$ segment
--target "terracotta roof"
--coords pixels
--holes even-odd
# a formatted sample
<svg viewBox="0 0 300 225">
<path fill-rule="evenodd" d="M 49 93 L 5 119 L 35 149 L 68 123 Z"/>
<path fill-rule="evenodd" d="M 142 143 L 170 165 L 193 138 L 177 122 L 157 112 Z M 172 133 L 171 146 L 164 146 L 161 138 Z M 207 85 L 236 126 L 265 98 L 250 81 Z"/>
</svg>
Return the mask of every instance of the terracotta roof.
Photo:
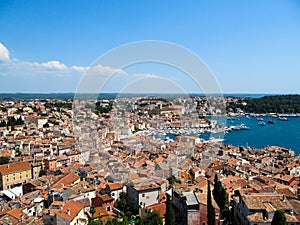
<svg viewBox="0 0 300 225">
<path fill-rule="evenodd" d="M 109 186 L 110 190 L 113 190 L 111 191 L 121 189 L 123 188 L 123 184 L 121 183 L 110 183 L 106 184 Z"/>
<path fill-rule="evenodd" d="M 103 202 L 109 201 L 113 201 L 115 199 L 113 198 L 107 194 L 104 195 L 102 195 L 98 196 L 102 199 Z"/>
<path fill-rule="evenodd" d="M 76 201 L 80 202 L 84 207 L 89 207 L 91 204 L 91 200 L 88 198 L 84 198 Z"/>
<path fill-rule="evenodd" d="M 281 175 L 279 179 L 283 181 L 290 182 L 293 178 L 294 180 L 294 176 L 288 175 L 283 175 L 282 177 Z"/>
<path fill-rule="evenodd" d="M 241 161 L 239 160 L 234 158 L 230 158 L 227 163 L 229 165 L 235 165 L 239 162 Z"/>
<path fill-rule="evenodd" d="M 115 214 L 111 212 L 107 212 L 104 207 L 100 206 L 99 207 L 95 207 L 95 211 L 96 210 L 93 216 L 96 217 L 100 217 L 101 219 L 101 221 L 106 221 L 110 219 L 115 217 Z"/>
<path fill-rule="evenodd" d="M 17 219 L 20 219 L 22 215 L 23 216 L 26 216 L 26 214 L 22 212 L 19 208 L 15 208 L 7 212 L 7 214 Z"/>
<path fill-rule="evenodd" d="M 248 209 L 265 209 L 269 208 L 264 204 L 266 203 L 270 204 L 276 209 L 280 209 L 284 210 L 289 209 L 293 209 L 292 205 L 290 203 L 284 196 L 285 195 L 275 194 L 268 194 L 264 193 L 262 194 L 258 194 L 242 195 L 243 200 L 245 203 Z"/>
<path fill-rule="evenodd" d="M 0 174 L 6 174 L 15 173 L 21 171 L 30 170 L 31 168 L 31 164 L 28 162 L 27 161 L 23 162 L 11 163 L 0 165 Z"/>
<path fill-rule="evenodd" d="M 255 222 L 264 222 L 263 213 L 261 212 L 258 212 L 254 213 L 248 216 L 249 220 Z"/>
<path fill-rule="evenodd" d="M 134 185 L 133 188 L 138 191 L 149 190 L 155 189 L 159 189 L 161 187 L 158 184 L 147 181 L 145 181 Z"/>
<path fill-rule="evenodd" d="M 63 184 L 64 186 L 69 185 L 74 183 L 80 179 L 79 175 L 78 177 L 74 172 L 72 172 L 68 174 L 63 177 L 55 183 L 55 187 L 56 186 Z"/>
<path fill-rule="evenodd" d="M 155 163 L 163 162 L 165 159 L 160 157 L 154 160 L 152 161 Z"/>
<path fill-rule="evenodd" d="M 279 194 L 283 194 L 288 197 L 291 198 L 295 198 L 296 197 L 296 193 L 295 195 L 288 187 L 286 188 L 280 189 L 276 189 L 276 192 Z"/>
<path fill-rule="evenodd" d="M 166 204 L 164 203 L 158 203 L 148 206 L 147 207 L 147 208 L 155 211 L 162 217 L 164 217 L 166 213 Z"/>
<path fill-rule="evenodd" d="M 93 217 L 99 217 L 100 215 L 100 217 L 108 215 L 107 214 L 107 212 L 104 207 L 100 206 L 96 207 L 95 208 L 95 214 L 94 212 Z"/>
<path fill-rule="evenodd" d="M 78 214 L 83 208 L 84 207 L 80 202 L 76 202 L 76 201 L 71 200 L 67 202 L 66 203 L 62 209 L 57 212 L 57 215 L 66 219 L 70 221 L 72 221 Z"/>
</svg>

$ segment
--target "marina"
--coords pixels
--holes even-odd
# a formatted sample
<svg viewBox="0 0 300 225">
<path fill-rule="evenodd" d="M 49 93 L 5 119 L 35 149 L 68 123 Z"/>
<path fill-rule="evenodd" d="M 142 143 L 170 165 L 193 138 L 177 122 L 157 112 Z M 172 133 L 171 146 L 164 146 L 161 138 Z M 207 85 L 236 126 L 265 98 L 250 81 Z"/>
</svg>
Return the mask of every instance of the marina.
<svg viewBox="0 0 300 225">
<path fill-rule="evenodd" d="M 284 147 L 295 151 L 296 154 L 300 154 L 300 119 L 299 115 L 283 115 L 287 119 L 282 119 L 282 116 L 264 115 L 247 114 L 246 115 L 231 117 L 213 117 L 209 119 L 215 120 L 219 123 L 226 122 L 225 127 L 221 128 L 203 128 L 181 129 L 154 129 L 148 133 L 149 136 L 153 136 L 157 139 L 167 142 L 172 142 L 178 135 L 196 136 L 200 137 L 203 141 L 212 141 L 222 142 L 225 144 L 230 144 L 238 146 L 257 148 L 261 148 L 274 145 Z"/>
</svg>

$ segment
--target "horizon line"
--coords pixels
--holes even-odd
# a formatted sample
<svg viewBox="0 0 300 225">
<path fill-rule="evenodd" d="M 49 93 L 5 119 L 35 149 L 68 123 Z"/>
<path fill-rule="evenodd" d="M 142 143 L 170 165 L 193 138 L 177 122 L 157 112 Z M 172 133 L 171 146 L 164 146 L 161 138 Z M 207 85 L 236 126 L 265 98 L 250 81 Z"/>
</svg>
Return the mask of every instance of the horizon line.
<svg viewBox="0 0 300 225">
<path fill-rule="evenodd" d="M 23 94 L 27 95 L 28 94 L 39 94 L 43 95 L 56 94 L 101 94 L 132 94 L 155 95 L 161 95 L 165 94 L 170 95 L 184 95 L 188 94 L 203 95 L 227 95 L 231 94 L 238 95 L 300 95 L 300 91 L 299 93 L 275 93 L 253 92 L 233 92 L 213 93 L 197 93 L 193 92 L 181 93 L 145 93 L 125 92 L 120 92 L 122 93 L 116 92 L 105 92 L 101 93 L 83 92 L 76 93 L 78 92 L 0 92 L 0 95 L 7 95 L 12 94 L 10 95 L 19 94 Z"/>
</svg>

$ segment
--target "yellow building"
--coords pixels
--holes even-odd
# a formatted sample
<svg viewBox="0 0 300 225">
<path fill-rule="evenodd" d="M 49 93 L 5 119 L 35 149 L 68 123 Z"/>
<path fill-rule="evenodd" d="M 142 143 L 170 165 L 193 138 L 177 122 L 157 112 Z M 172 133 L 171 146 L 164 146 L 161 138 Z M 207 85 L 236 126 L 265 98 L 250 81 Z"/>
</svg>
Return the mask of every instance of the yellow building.
<svg viewBox="0 0 300 225">
<path fill-rule="evenodd" d="M 0 165 L 0 190 L 4 190 L 12 188 L 16 186 L 22 185 L 27 180 L 32 178 L 32 174 L 31 165 L 29 162 L 19 162 L 15 163 L 10 163 L 2 165 Z"/>
</svg>

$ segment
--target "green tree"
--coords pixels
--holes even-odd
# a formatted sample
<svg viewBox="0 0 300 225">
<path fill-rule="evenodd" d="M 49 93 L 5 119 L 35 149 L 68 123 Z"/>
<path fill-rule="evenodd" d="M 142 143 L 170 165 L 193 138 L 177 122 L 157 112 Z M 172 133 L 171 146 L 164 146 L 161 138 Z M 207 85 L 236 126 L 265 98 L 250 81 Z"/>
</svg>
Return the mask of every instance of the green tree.
<svg viewBox="0 0 300 225">
<path fill-rule="evenodd" d="M 127 198 L 127 194 L 125 192 L 121 192 L 119 195 L 119 198 L 117 202 L 118 209 L 122 211 L 126 211 L 128 208 Z"/>
<path fill-rule="evenodd" d="M 272 225 L 287 225 L 286 217 L 285 216 L 285 212 L 281 210 L 276 210 L 272 221 L 271 224 Z"/>
<path fill-rule="evenodd" d="M 162 225 L 163 223 L 162 219 L 159 214 L 155 211 L 152 212 L 141 218 L 140 223 L 138 224 L 143 225 Z"/>
<path fill-rule="evenodd" d="M 5 164 L 7 164 L 9 162 L 9 158 L 4 156 L 1 156 L 0 159 L 0 165 Z"/>
<path fill-rule="evenodd" d="M 0 127 L 4 127 L 7 126 L 6 122 L 2 120 L 0 123 Z"/>
<path fill-rule="evenodd" d="M 23 122 L 21 115 L 20 117 L 18 117 L 17 121 L 16 119 L 16 124 L 19 125 L 20 125 L 24 124 L 24 120 Z"/>
<path fill-rule="evenodd" d="M 94 212 L 95 214 L 96 210 L 94 206 L 91 206 L 90 208 L 90 212 L 92 215 L 92 219 L 94 216 Z"/>
<path fill-rule="evenodd" d="M 214 184 L 213 195 L 214 199 L 219 206 L 220 203 L 220 194 L 221 184 L 219 180 L 218 181 L 218 177 L 216 173 L 214 179 Z"/>
<path fill-rule="evenodd" d="M 51 126 L 47 123 L 46 122 L 43 126 L 43 128 L 49 128 Z"/>
<path fill-rule="evenodd" d="M 220 209 L 221 213 L 221 218 L 225 218 L 226 216 L 230 215 L 229 210 L 228 196 L 227 195 L 226 190 L 222 185 L 222 184 L 219 180 L 217 174 L 215 174 L 214 182 L 214 186 L 213 195 L 214 199 L 218 205 Z"/>
<path fill-rule="evenodd" d="M 240 100 L 238 103 L 228 103 L 228 107 L 233 107 L 232 106 L 241 108 L 245 111 L 247 112 L 262 113 L 299 113 L 300 106 L 299 101 L 300 103 L 300 95 L 278 95 L 274 96 L 265 96 L 261 98 L 250 98 L 242 99 L 248 104 L 242 105 Z"/>
<path fill-rule="evenodd" d="M 176 184 L 174 183 L 179 183 L 180 185 L 181 181 L 179 179 L 174 176 L 170 177 L 169 176 L 168 180 L 171 185 Z"/>
<path fill-rule="evenodd" d="M 15 152 L 15 156 L 17 156 L 17 157 L 21 155 L 23 153 L 19 150 L 21 149 L 17 149 Z"/>
<path fill-rule="evenodd" d="M 120 218 L 114 218 L 109 220 L 104 224 L 107 225 L 128 225 L 129 223 L 127 219 L 123 217 L 118 217 Z"/>
<path fill-rule="evenodd" d="M 207 199 L 207 215 L 208 225 L 215 225 L 215 212 L 214 208 L 212 204 L 212 200 L 211 193 L 210 184 L 208 180 L 208 184 Z"/>
<path fill-rule="evenodd" d="M 91 221 L 87 224 L 90 225 L 102 225 L 102 222 L 98 221 Z"/>
<path fill-rule="evenodd" d="M 107 225 L 119 225 L 120 224 L 116 218 L 114 218 L 109 220 L 104 224 Z"/>
<path fill-rule="evenodd" d="M 175 225 L 175 216 L 174 211 L 172 207 L 172 203 L 169 195 L 167 194 L 166 210 L 165 221 L 165 225 Z"/>
</svg>

